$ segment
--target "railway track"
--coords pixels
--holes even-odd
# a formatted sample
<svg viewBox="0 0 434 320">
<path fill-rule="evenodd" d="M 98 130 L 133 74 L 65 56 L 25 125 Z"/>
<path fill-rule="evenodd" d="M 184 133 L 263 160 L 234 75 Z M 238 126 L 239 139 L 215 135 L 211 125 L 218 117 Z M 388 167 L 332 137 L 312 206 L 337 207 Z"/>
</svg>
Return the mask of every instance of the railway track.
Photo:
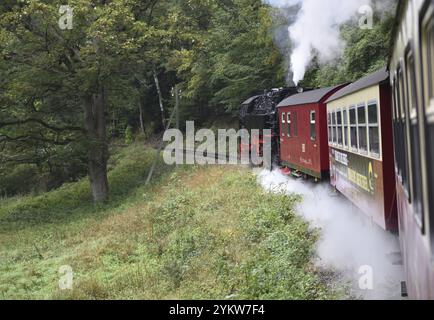
<svg viewBox="0 0 434 320">
<path fill-rule="evenodd" d="M 212 153 L 204 153 L 204 157 L 207 158 L 212 158 L 216 160 L 219 160 L 229 162 L 235 161 L 239 162 L 239 157 L 230 157 L 232 156 L 226 154 Z M 178 149 L 175 151 L 182 152 L 183 152 L 184 155 L 191 155 L 195 156 L 196 155 L 196 151 L 195 150 L 185 149 Z"/>
</svg>

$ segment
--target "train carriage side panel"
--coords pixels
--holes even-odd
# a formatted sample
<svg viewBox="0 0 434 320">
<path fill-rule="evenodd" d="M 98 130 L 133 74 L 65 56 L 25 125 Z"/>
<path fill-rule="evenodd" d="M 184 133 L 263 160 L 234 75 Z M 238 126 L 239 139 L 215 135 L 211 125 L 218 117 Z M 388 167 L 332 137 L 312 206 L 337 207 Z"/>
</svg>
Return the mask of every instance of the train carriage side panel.
<svg viewBox="0 0 434 320">
<path fill-rule="evenodd" d="M 393 154 L 391 150 L 392 141 L 391 126 L 391 108 L 390 99 L 386 98 L 388 83 L 388 74 L 385 68 L 361 79 L 339 91 L 327 101 L 328 120 L 329 130 L 331 136 L 329 140 L 331 169 L 331 184 L 381 227 L 386 230 L 397 231 L 397 219 L 393 196 L 394 175 Z M 384 124 L 386 131 L 382 131 Z"/>
<path fill-rule="evenodd" d="M 380 92 L 380 102 L 382 141 L 382 151 L 383 155 L 388 155 L 383 157 L 383 174 L 384 202 L 385 222 L 386 230 L 399 231 L 398 222 L 397 199 L 396 188 L 395 165 L 393 154 L 394 150 L 393 145 L 392 112 L 393 108 L 392 103 L 392 91 L 389 83 L 384 83 L 379 86 Z"/>
<path fill-rule="evenodd" d="M 434 150 L 432 142 L 434 138 L 432 133 L 434 108 L 434 0 L 406 0 L 399 3 L 396 25 L 393 36 L 393 46 L 389 64 L 393 92 L 394 110 L 393 118 L 394 128 L 394 150 L 396 162 L 396 184 L 401 247 L 407 279 L 407 286 L 410 299 L 434 299 L 434 235 L 433 176 Z"/>
<path fill-rule="evenodd" d="M 322 174 L 319 138 L 312 140 L 311 135 L 310 123 L 311 119 L 311 113 L 319 114 L 319 109 L 317 104 L 307 104 L 305 105 L 290 106 L 279 108 L 280 117 L 287 119 L 284 124 L 282 119 L 281 136 L 281 163 L 288 166 L 292 169 L 299 170 L 306 174 L 319 178 L 321 178 Z M 315 124 L 315 131 L 318 132 L 318 124 Z"/>
<path fill-rule="evenodd" d="M 338 86 L 319 89 L 301 93 L 284 100 L 278 105 L 280 124 L 280 133 L 281 145 L 280 160 L 282 165 L 311 177 L 322 179 L 328 178 L 329 174 L 328 146 L 327 119 L 325 101 L 334 93 L 346 85 L 346 84 Z"/>
</svg>

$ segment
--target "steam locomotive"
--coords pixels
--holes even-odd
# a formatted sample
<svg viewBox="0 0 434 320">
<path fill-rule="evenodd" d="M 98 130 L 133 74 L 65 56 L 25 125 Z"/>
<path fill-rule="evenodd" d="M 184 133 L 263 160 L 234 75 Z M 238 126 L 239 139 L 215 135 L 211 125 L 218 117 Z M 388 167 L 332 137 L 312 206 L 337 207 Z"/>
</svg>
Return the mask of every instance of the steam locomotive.
<svg viewBox="0 0 434 320">
<path fill-rule="evenodd" d="M 303 89 L 299 87 L 289 87 L 285 88 L 278 88 L 267 91 L 266 89 L 262 94 L 255 95 L 241 104 L 239 118 L 239 123 L 240 129 L 245 129 L 251 134 L 251 130 L 260 130 L 262 134 L 263 130 L 270 129 L 272 133 L 271 140 L 272 144 L 271 148 L 272 148 L 273 163 L 277 163 L 279 160 L 278 156 L 280 151 L 279 131 L 279 127 L 277 110 L 277 106 L 283 99 L 303 91 Z M 255 137 L 251 143 L 247 145 L 241 143 L 240 148 L 240 154 L 246 147 L 250 153 L 253 148 L 257 148 L 257 154 L 261 156 L 264 142 L 264 136 L 260 135 L 259 137 Z"/>
</svg>

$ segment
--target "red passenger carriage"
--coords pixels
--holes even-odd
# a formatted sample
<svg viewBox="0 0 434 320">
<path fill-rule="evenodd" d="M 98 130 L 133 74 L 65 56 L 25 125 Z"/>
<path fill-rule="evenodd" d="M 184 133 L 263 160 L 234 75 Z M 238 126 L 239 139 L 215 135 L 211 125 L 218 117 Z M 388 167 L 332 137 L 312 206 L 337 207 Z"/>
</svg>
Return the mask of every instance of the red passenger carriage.
<svg viewBox="0 0 434 320">
<path fill-rule="evenodd" d="M 280 122 L 280 159 L 281 165 L 289 169 L 287 172 L 295 172 L 320 179 L 328 178 L 329 172 L 329 167 L 327 133 L 327 121 L 325 100 L 326 101 L 328 97 L 344 86 L 343 85 L 334 87 L 326 88 L 300 93 L 292 96 L 282 101 L 278 106 L 278 111 Z"/>
</svg>

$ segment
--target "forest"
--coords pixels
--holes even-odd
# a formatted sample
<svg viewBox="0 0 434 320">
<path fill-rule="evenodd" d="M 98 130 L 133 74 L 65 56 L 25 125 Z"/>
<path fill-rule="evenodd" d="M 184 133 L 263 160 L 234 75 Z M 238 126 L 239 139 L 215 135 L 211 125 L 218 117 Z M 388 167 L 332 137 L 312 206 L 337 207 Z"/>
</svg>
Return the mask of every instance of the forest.
<svg viewBox="0 0 434 320">
<path fill-rule="evenodd" d="M 110 155 L 110 143 L 118 139 L 130 144 L 136 138 L 145 140 L 162 131 L 175 103 L 175 89 L 179 92 L 181 99 L 181 123 L 194 119 L 199 125 L 212 124 L 216 118 L 235 123 L 239 104 L 253 94 L 268 88 L 286 86 L 288 81 L 288 58 L 291 48 L 286 29 L 299 10 L 298 6 L 276 9 L 258 0 L 191 0 L 187 1 L 177 0 L 76 0 L 67 2 L 73 8 L 72 27 L 64 30 L 57 27 L 62 16 L 58 9 L 65 1 L 5 0 L 0 5 L 0 191 L 3 197 L 48 191 L 89 175 L 95 202 L 108 201 L 107 163 Z M 343 57 L 326 65 L 319 65 L 315 58 L 301 86 L 315 87 L 352 81 L 384 64 L 388 53 L 388 40 L 393 18 L 378 15 L 374 30 L 359 30 L 354 22 L 342 26 L 342 36 L 348 44 Z"/>
</svg>

